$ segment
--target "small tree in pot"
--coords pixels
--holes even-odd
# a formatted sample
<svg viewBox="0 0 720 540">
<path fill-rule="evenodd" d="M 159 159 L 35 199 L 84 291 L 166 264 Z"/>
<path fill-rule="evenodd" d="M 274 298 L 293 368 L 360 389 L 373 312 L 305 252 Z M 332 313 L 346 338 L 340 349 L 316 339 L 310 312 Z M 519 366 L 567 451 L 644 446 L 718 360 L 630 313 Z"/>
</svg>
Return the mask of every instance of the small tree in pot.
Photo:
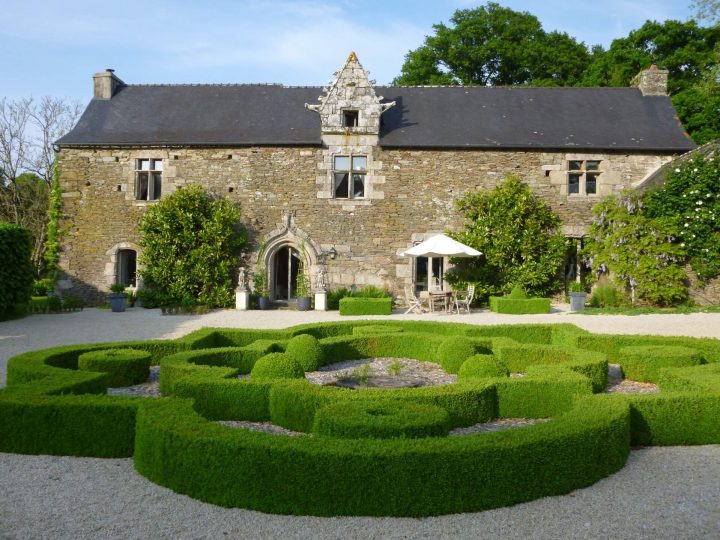
<svg viewBox="0 0 720 540">
<path fill-rule="evenodd" d="M 298 266 L 296 281 L 297 306 L 299 311 L 306 311 L 310 310 L 311 304 L 311 294 L 309 278 L 305 269 L 305 262 L 301 259 Z"/>
<path fill-rule="evenodd" d="M 262 263 L 258 263 L 253 276 L 254 292 L 258 299 L 258 307 L 262 310 L 267 310 L 270 306 L 267 270 L 266 266 Z"/>
<path fill-rule="evenodd" d="M 574 281 L 568 285 L 568 295 L 570 299 L 570 303 L 571 311 L 580 311 L 584 309 L 587 296 L 584 284 L 582 282 Z"/>
<path fill-rule="evenodd" d="M 110 293 L 109 298 L 112 312 L 124 312 L 126 307 L 126 303 L 127 295 L 125 292 L 126 288 L 124 284 L 119 283 L 115 283 L 110 286 L 111 295 Z"/>
</svg>

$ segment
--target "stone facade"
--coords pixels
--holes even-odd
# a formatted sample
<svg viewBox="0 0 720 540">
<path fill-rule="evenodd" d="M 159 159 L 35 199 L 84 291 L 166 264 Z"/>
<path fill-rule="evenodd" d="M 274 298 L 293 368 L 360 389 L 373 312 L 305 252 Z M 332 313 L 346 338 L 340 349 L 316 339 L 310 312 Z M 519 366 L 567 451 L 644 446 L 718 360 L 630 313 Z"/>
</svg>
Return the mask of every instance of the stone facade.
<svg viewBox="0 0 720 540">
<path fill-rule="evenodd" d="M 491 189 L 509 174 L 517 175 L 562 216 L 567 235 L 581 237 L 591 220 L 590 208 L 601 195 L 632 186 L 670 158 L 666 156 L 638 154 L 577 154 L 540 152 L 449 150 L 384 150 L 375 145 L 372 156 L 382 174 L 382 197 L 348 200 L 327 198 L 318 188 L 319 181 L 331 183 L 331 172 L 327 167 L 328 148 L 298 147 L 267 147 L 211 149 L 63 149 L 60 156 L 60 170 L 68 232 L 64 241 L 61 265 L 73 283 L 72 292 L 93 301 L 101 300 L 116 277 L 115 254 L 118 249 L 135 249 L 139 243 L 138 221 L 146 206 L 156 203 L 135 200 L 135 161 L 140 158 L 163 159 L 162 191 L 165 196 L 182 186 L 195 183 L 241 204 L 244 225 L 253 237 L 254 251 L 247 256 L 246 267 L 257 262 L 259 243 L 298 246 L 303 242 L 312 267 L 325 261 L 331 287 L 371 284 L 399 291 L 413 280 L 413 260 L 399 254 L 429 234 L 457 228 L 463 223 L 454 202 L 470 190 Z M 597 196 L 567 196 L 565 162 L 577 159 L 602 159 L 606 172 L 601 173 Z M 334 261 L 322 256 L 333 247 L 338 254 Z"/>
<path fill-rule="evenodd" d="M 401 256 L 402 252 L 431 234 L 459 228 L 463 221 L 456 209 L 456 200 L 471 190 L 491 189 L 509 175 L 516 175 L 562 216 L 564 232 L 571 237 L 582 238 L 591 222 L 591 206 L 603 196 L 637 185 L 674 156 L 666 153 L 535 151 L 467 149 L 388 149 L 378 145 L 381 114 L 395 103 L 384 103 L 353 53 L 316 104 L 306 105 L 321 116 L 321 146 L 256 146 L 215 148 L 191 147 L 122 147 L 62 148 L 58 158 L 67 222 L 61 261 L 69 291 L 95 303 L 104 301 L 109 286 L 118 279 L 119 250 L 139 250 L 138 222 L 146 207 L 156 202 L 136 200 L 136 167 L 141 159 L 162 160 L 162 197 L 188 184 L 200 184 L 210 191 L 239 203 L 252 246 L 237 266 L 253 269 L 261 260 L 270 271 L 271 295 L 276 253 L 288 247 L 301 251 L 313 278 L 322 267 L 331 288 L 371 285 L 387 288 L 398 294 L 414 282 L 414 259 Z M 363 156 L 364 194 L 360 197 L 336 198 L 333 161 L 337 156 Z M 589 160 L 600 162 L 596 194 L 568 194 L 568 163 Z M 113 85 L 122 83 L 110 72 L 96 76 L 95 87 L 100 99 L 111 99 Z"/>
</svg>

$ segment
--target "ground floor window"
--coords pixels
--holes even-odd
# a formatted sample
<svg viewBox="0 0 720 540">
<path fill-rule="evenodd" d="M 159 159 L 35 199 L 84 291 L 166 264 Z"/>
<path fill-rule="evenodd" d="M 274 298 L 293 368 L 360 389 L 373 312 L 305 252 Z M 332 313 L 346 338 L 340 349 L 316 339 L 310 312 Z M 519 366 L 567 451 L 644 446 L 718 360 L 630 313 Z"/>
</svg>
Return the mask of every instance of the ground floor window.
<svg viewBox="0 0 720 540">
<path fill-rule="evenodd" d="M 127 249 L 118 250 L 117 257 L 116 282 L 124 285 L 128 287 L 136 287 L 137 259 L 137 254 L 135 250 Z"/>
<path fill-rule="evenodd" d="M 437 257 L 415 257 L 415 287 L 416 291 L 424 291 L 443 288 L 444 274 L 444 259 Z"/>
</svg>

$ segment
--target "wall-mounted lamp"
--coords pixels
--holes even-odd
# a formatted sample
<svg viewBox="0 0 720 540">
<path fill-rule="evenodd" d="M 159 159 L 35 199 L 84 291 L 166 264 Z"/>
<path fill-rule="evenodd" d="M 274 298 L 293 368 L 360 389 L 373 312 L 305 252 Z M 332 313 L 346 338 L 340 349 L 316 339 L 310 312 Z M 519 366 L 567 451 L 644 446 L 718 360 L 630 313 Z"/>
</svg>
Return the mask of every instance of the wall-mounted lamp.
<svg viewBox="0 0 720 540">
<path fill-rule="evenodd" d="M 331 260 L 335 260 L 336 256 L 337 256 L 337 252 L 334 246 L 333 247 L 332 246 L 328 252 L 328 256 L 329 255 Z"/>
<path fill-rule="evenodd" d="M 54 143 L 52 145 L 53 152 L 58 153 L 60 150 L 60 146 L 58 144 Z"/>
</svg>

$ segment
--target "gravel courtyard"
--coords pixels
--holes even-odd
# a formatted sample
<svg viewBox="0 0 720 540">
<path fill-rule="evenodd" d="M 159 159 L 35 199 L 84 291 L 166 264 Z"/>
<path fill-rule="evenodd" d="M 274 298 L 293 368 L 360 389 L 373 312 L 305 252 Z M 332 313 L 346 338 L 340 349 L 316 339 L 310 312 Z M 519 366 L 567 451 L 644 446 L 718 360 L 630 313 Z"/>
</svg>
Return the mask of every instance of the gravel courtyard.
<svg viewBox="0 0 720 540">
<path fill-rule="evenodd" d="M 590 487 L 564 496 L 550 497 L 491 511 L 420 519 L 347 517 L 331 518 L 277 516 L 239 509 L 226 509 L 203 503 L 156 485 L 134 472 L 132 459 L 102 459 L 0 454 L 0 538 L 482 538 L 717 538 L 720 525 L 720 445 L 694 447 L 653 447 L 633 451 L 624 469 Z M 63 344 L 178 337 L 203 326 L 279 328 L 302 323 L 340 320 L 338 312 L 254 311 L 250 312 L 220 311 L 198 316 L 162 316 L 158 310 L 131 309 L 123 314 L 89 308 L 82 312 L 57 315 L 41 315 L 0 323 L 0 387 L 5 385 L 7 359 L 21 352 Z M 618 316 L 582 316 L 567 313 L 567 306 L 559 306 L 552 314 L 517 316 L 480 312 L 467 315 L 397 315 L 377 318 L 403 320 L 413 319 L 482 324 L 531 323 L 571 323 L 597 333 L 680 335 L 720 338 L 720 313 L 710 314 Z"/>
</svg>

